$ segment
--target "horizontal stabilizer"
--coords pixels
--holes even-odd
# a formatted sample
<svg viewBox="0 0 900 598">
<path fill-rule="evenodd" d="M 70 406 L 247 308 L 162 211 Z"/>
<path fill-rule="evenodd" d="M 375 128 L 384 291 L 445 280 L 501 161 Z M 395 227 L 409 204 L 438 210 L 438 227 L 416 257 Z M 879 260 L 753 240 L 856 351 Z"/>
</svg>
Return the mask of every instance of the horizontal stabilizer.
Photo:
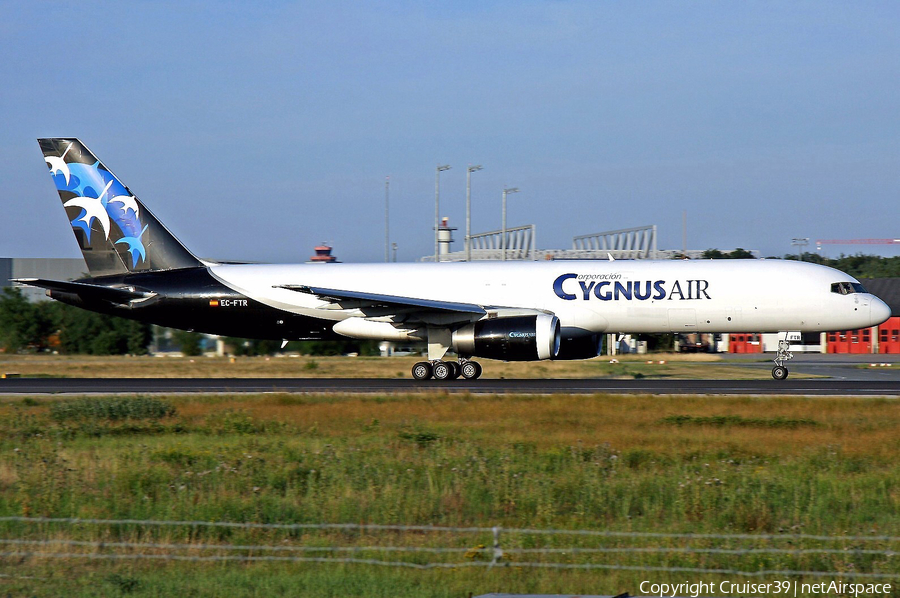
<svg viewBox="0 0 900 598">
<path fill-rule="evenodd" d="M 114 303 L 125 304 L 133 301 L 152 297 L 153 293 L 136 290 L 132 288 L 128 288 L 104 286 L 86 283 L 50 280 L 34 278 L 11 279 L 12 282 L 59 292 L 77 295 L 85 299 L 96 299 L 108 301 Z"/>
</svg>

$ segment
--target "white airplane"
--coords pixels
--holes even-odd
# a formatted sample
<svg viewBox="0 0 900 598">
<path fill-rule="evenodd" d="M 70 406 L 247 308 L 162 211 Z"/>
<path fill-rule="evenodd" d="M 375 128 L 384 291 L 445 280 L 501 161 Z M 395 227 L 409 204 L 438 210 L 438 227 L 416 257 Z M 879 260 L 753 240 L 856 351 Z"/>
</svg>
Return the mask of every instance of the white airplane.
<svg viewBox="0 0 900 598">
<path fill-rule="evenodd" d="M 428 360 L 413 365 L 414 379 L 479 378 L 483 369 L 474 357 L 515 361 L 592 358 L 598 354 L 603 333 L 758 332 L 784 333 L 772 372 L 774 379 L 787 378 L 790 341 L 797 333 L 855 329 L 878 325 L 890 317 L 889 306 L 865 290 L 856 279 L 838 270 L 808 263 L 774 260 L 481 262 L 477 263 L 292 265 L 221 263 L 197 258 L 175 238 L 131 192 L 76 138 L 39 139 L 39 143 L 92 276 L 73 282 L 18 278 L 19 283 L 45 288 L 50 297 L 78 307 L 180 329 L 248 338 L 291 340 L 348 338 L 428 342 Z M 444 359 L 451 350 L 459 356 L 457 361 Z"/>
</svg>

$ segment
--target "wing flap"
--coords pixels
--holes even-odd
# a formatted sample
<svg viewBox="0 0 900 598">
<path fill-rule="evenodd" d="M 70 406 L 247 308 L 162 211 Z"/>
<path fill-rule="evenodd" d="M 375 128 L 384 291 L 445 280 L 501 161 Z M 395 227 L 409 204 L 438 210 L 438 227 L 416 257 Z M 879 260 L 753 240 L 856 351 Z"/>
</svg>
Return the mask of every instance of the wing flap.
<svg viewBox="0 0 900 598">
<path fill-rule="evenodd" d="M 424 311 L 482 315 L 487 313 L 485 308 L 477 304 L 443 301 L 364 292 L 333 289 L 300 285 L 278 285 L 278 287 L 297 292 L 309 294 L 325 301 L 336 303 L 345 306 L 364 309 L 369 308 L 395 309 L 400 308 L 407 311 L 411 308 Z"/>
</svg>

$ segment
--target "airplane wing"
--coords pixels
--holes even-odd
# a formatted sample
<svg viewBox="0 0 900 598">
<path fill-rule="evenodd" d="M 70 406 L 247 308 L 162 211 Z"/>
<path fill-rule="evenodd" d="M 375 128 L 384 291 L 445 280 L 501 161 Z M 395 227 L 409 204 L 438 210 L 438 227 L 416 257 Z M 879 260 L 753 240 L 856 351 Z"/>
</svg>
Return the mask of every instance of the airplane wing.
<svg viewBox="0 0 900 598">
<path fill-rule="evenodd" d="M 483 305 L 422 299 L 392 295 L 333 289 L 300 285 L 279 285 L 278 287 L 315 296 L 324 301 L 338 304 L 342 309 L 357 308 L 366 311 L 422 311 L 483 316 L 487 314 L 487 310 Z"/>
<path fill-rule="evenodd" d="M 134 301 L 153 297 L 153 293 L 135 290 L 131 288 L 112 287 L 79 282 L 59 281 L 35 278 L 9 279 L 13 282 L 59 292 L 74 294 L 83 298 L 98 299 L 120 304 L 126 304 Z"/>
</svg>

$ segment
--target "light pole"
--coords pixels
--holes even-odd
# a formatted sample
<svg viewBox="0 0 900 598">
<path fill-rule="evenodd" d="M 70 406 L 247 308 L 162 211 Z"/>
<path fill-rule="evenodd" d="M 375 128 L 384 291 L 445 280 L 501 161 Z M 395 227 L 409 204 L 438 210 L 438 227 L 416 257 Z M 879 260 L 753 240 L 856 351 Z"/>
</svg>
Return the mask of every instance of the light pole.
<svg viewBox="0 0 900 598">
<path fill-rule="evenodd" d="M 809 244 L 809 238 L 793 238 L 791 244 L 798 247 L 798 255 L 799 261 L 803 261 L 803 257 L 802 248 Z"/>
<path fill-rule="evenodd" d="M 466 252 L 466 262 L 471 261 L 471 247 L 470 243 L 471 231 L 471 173 L 483 169 L 481 165 L 472 166 L 470 165 L 467 169 L 466 211 L 466 234 L 465 238 Z"/>
<path fill-rule="evenodd" d="M 439 260 L 439 176 L 442 171 L 450 170 L 451 166 L 449 165 L 438 165 L 436 168 L 435 191 L 435 224 L 434 228 L 435 232 L 435 251 L 434 260 L 436 264 Z"/>
<path fill-rule="evenodd" d="M 506 262 L 507 239 L 506 226 L 507 220 L 507 194 L 519 192 L 519 188 L 504 188 L 502 196 L 502 227 L 501 236 L 502 260 Z"/>
<path fill-rule="evenodd" d="M 390 245 L 389 242 L 389 175 L 385 182 L 385 263 L 389 262 L 390 255 L 389 250 Z"/>
</svg>

